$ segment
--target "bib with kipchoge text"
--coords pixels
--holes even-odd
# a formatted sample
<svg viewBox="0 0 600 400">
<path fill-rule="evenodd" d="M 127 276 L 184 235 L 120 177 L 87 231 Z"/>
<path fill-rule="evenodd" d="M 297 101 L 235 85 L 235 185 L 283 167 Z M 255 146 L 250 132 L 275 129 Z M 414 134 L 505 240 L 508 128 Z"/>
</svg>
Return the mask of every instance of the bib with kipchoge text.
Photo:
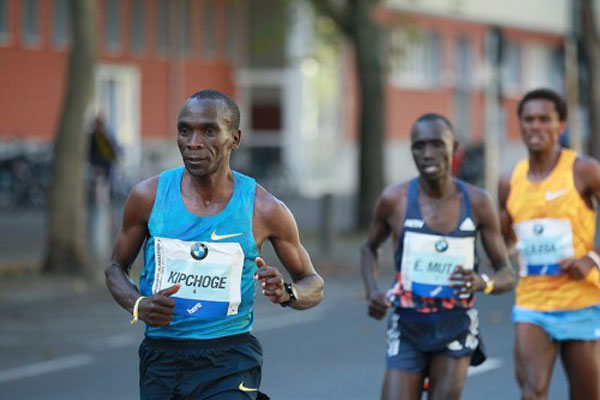
<svg viewBox="0 0 600 400">
<path fill-rule="evenodd" d="M 241 279 L 244 260 L 244 253 L 239 243 L 223 243 L 184 241 L 175 239 L 155 237 L 155 277 L 152 291 L 153 295 L 180 282 L 181 288 L 171 297 L 176 300 L 175 313 L 202 318 L 215 318 L 238 314 L 239 305 L 241 301 Z"/>
</svg>

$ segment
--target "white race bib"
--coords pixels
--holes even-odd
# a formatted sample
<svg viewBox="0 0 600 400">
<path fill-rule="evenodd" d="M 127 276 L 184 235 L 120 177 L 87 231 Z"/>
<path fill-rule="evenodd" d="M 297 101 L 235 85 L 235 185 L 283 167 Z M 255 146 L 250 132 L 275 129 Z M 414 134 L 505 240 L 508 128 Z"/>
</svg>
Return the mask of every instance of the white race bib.
<svg viewBox="0 0 600 400">
<path fill-rule="evenodd" d="M 465 269 L 474 269 L 474 249 L 475 237 L 462 238 L 450 237 L 407 231 L 404 236 L 402 263 L 401 267 L 402 273 L 402 284 L 405 289 L 423 297 L 450 298 L 455 297 L 454 289 L 448 286 L 450 282 L 449 276 L 459 264 Z"/>
<path fill-rule="evenodd" d="M 153 294 L 179 283 L 181 284 L 180 290 L 171 297 L 176 300 L 175 313 L 202 318 L 214 318 L 237 314 L 239 305 L 241 301 L 241 278 L 244 260 L 244 254 L 240 243 L 222 243 L 185 241 L 174 239 L 155 237 L 155 272 L 153 288 Z"/>
<path fill-rule="evenodd" d="M 565 219 L 556 219 L 545 218 L 530 220 L 512 225 L 517 237 L 517 243 L 516 247 L 519 252 L 521 268 L 520 272 L 521 276 L 534 275 L 557 275 L 561 273 L 560 267 L 558 261 L 563 258 L 574 257 L 573 237 L 572 228 L 570 221 Z"/>
</svg>

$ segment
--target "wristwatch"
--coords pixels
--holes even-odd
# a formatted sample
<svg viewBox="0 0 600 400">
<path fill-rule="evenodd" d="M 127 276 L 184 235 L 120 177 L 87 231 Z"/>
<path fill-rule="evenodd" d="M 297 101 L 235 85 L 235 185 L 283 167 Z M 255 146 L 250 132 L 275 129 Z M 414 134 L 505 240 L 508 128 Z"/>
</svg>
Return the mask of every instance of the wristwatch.
<svg viewBox="0 0 600 400">
<path fill-rule="evenodd" d="M 483 293 L 487 295 L 491 294 L 492 290 L 493 291 L 495 284 L 495 282 L 489 278 L 487 274 L 482 274 L 480 275 L 485 284 L 485 288 L 483 289 Z"/>
<path fill-rule="evenodd" d="M 290 297 L 288 301 L 283 302 L 279 303 L 282 307 L 288 307 L 295 303 L 297 300 L 297 294 L 295 286 L 291 283 L 284 283 L 284 287 L 289 296 Z"/>
</svg>

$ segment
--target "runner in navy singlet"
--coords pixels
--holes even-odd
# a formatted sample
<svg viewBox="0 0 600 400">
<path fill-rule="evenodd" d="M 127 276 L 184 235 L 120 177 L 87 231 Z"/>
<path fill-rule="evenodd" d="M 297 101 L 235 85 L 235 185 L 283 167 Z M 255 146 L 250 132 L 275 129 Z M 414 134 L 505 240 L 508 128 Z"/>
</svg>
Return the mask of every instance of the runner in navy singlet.
<svg viewBox="0 0 600 400">
<path fill-rule="evenodd" d="M 457 147 L 451 123 L 440 114 L 425 114 L 416 121 L 411 132 L 411 151 L 420 176 L 409 181 L 386 188 L 378 200 L 366 243 L 362 250 L 362 273 L 366 289 L 370 316 L 377 319 L 383 318 L 388 308 L 393 308 L 388 330 L 387 368 L 382 390 L 382 399 L 421 399 L 424 378 L 429 377 L 429 399 L 459 399 L 465 381 L 468 366 L 479 364 L 485 360 L 479 335 L 477 310 L 473 308 L 474 292 L 481 291 L 487 294 L 496 294 L 512 289 L 515 285 L 515 276 L 509 264 L 500 229 L 499 219 L 490 197 L 485 191 L 455 179 L 451 175 L 451 158 Z M 395 262 L 397 277 L 392 287 L 387 293 L 380 290 L 377 281 L 379 248 L 391 234 L 396 247 Z M 478 273 L 475 252 L 475 243 L 478 232 L 495 273 L 491 276 Z"/>
</svg>

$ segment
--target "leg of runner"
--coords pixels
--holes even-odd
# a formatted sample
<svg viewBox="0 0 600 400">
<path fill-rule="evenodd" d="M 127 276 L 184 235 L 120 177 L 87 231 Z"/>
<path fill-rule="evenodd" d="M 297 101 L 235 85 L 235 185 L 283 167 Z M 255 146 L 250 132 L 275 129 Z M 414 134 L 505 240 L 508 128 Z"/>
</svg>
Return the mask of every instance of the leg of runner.
<svg viewBox="0 0 600 400">
<path fill-rule="evenodd" d="M 417 400 L 421 399 L 421 396 L 423 384 L 423 377 L 422 375 L 395 369 L 387 369 L 385 375 L 383 386 L 381 400 Z"/>
<path fill-rule="evenodd" d="M 515 330 L 515 362 L 517 379 L 521 390 L 521 398 L 536 400 L 546 399 L 550 382 L 553 367 L 557 354 L 557 345 L 540 326 L 523 322 L 517 322 Z"/>
<path fill-rule="evenodd" d="M 570 400 L 585 400 L 589 399 L 600 400 L 600 341 L 566 341 L 561 343 L 561 358 L 569 380 L 569 394 Z"/>
<path fill-rule="evenodd" d="M 465 382 L 467 373 L 471 358 L 471 356 L 466 356 L 457 358 L 448 356 L 443 354 L 439 354 L 432 359 L 429 370 L 430 386 L 428 400 L 448 400 L 459 399 Z"/>
</svg>

